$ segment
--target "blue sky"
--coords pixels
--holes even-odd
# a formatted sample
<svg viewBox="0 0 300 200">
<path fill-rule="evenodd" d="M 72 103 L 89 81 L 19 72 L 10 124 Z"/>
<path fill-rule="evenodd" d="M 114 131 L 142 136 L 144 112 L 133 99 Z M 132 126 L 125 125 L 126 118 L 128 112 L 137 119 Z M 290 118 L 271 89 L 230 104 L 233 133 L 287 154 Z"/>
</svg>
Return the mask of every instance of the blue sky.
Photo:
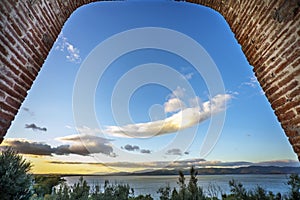
<svg viewBox="0 0 300 200">
<path fill-rule="evenodd" d="M 268 102 L 254 76 L 252 70 L 228 25 L 221 15 L 210 9 L 201 6 L 183 2 L 161 1 L 131 1 L 127 2 L 108 2 L 94 3 L 81 7 L 69 18 L 51 51 L 29 93 L 6 136 L 6 145 L 17 147 L 15 141 L 19 141 L 28 148 L 39 146 L 42 150 L 46 145 L 44 156 L 38 153 L 39 161 L 33 159 L 35 152 L 23 153 L 38 166 L 41 160 L 55 162 L 87 162 L 151 162 L 198 159 L 204 159 L 208 162 L 230 162 L 245 161 L 253 163 L 268 161 L 298 160 L 293 151 Z M 220 103 L 210 92 L 204 78 L 188 60 L 170 52 L 161 49 L 149 48 L 138 49 L 119 56 L 106 69 L 97 85 L 93 94 L 95 103 L 92 107 L 100 127 L 78 126 L 74 119 L 74 106 L 84 110 L 87 106 L 83 101 L 74 99 L 75 86 L 84 64 L 95 48 L 114 35 L 126 31 L 144 27 L 161 28 L 178 32 L 197 42 L 208 54 L 215 64 L 224 84 L 225 93 L 220 95 L 226 99 Z M 218 116 L 226 110 L 225 121 L 216 144 L 209 154 L 200 157 L 201 146 L 207 134 L 212 119 L 207 118 L 203 121 L 192 124 L 179 130 L 157 136 L 142 138 L 129 138 L 116 136 L 116 127 L 130 132 L 133 128 L 152 128 L 152 122 L 174 117 L 186 109 L 195 107 L 191 101 L 196 99 L 203 111 L 209 101 L 216 101 L 216 108 L 209 111 Z M 122 49 L 124 45 L 137 42 L 133 39 L 107 48 L 108 53 Z M 140 80 L 147 80 L 145 85 L 141 83 L 135 92 L 127 90 L 130 84 Z M 104 58 L 99 55 L 93 61 L 95 66 L 100 68 Z M 93 75 L 91 71 L 82 87 L 88 89 L 90 79 Z M 137 69 L 138 65 L 142 70 L 151 69 L 140 75 Z M 162 85 L 155 81 L 165 79 L 168 85 Z M 186 48 L 183 43 L 175 47 L 180 50 Z M 160 69 L 170 70 L 170 74 L 161 73 Z M 90 151 L 86 153 L 80 142 Z M 120 98 L 129 94 L 129 99 Z M 142 133 L 150 134 L 148 130 Z M 16 148 L 22 152 L 22 147 Z M 147 37 L 152 40 L 150 33 Z M 189 114 L 183 116 L 188 119 Z M 194 96 L 189 95 L 191 90 Z M 191 89 L 185 88 L 186 84 Z M 187 52 L 191 54 L 198 52 Z"/>
</svg>

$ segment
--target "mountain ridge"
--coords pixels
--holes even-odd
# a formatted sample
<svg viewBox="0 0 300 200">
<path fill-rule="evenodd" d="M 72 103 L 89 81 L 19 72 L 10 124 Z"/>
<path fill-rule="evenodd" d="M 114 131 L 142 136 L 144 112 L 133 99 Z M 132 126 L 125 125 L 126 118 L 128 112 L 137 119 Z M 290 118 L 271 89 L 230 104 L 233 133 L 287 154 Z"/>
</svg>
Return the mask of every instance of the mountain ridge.
<svg viewBox="0 0 300 200">
<path fill-rule="evenodd" d="M 300 167 L 289 167 L 269 166 L 247 166 L 249 167 L 227 168 L 195 168 L 198 173 L 198 175 L 216 175 L 235 174 L 291 174 L 295 173 L 296 174 L 300 174 Z M 140 171 L 129 173 L 131 172 L 125 172 L 115 173 L 109 174 L 114 176 L 125 175 L 139 176 L 162 175 L 178 175 L 178 171 L 182 171 L 184 175 L 188 175 L 190 170 L 191 169 L 159 169 L 161 170 L 147 171 Z"/>
</svg>

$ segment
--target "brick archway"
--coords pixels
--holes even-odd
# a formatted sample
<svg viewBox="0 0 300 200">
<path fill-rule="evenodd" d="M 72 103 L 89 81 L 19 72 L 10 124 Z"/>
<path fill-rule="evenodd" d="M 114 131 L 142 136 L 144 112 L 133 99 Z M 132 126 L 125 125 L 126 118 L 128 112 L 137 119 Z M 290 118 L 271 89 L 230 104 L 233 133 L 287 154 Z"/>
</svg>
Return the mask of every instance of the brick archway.
<svg viewBox="0 0 300 200">
<path fill-rule="evenodd" d="M 249 62 L 252 66 L 256 76 L 266 95 L 294 150 L 300 159 L 300 0 L 194 0 L 187 0 L 190 2 L 210 7 L 222 14 L 228 23 Z M 0 4 L 0 89 L 0 144 L 3 139 L 26 95 L 44 62 L 63 25 L 75 9 L 83 5 L 97 0 L 2 0 Z"/>
</svg>

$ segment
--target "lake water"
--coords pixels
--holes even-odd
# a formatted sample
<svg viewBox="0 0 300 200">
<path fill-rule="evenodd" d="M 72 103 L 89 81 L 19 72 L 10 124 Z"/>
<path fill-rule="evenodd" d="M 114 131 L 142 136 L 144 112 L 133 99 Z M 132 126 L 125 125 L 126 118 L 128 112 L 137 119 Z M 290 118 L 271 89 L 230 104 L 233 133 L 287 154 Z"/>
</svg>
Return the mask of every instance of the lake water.
<svg viewBox="0 0 300 200">
<path fill-rule="evenodd" d="M 198 185 L 201 186 L 207 192 L 210 185 L 215 185 L 219 186 L 224 193 L 229 193 L 230 191 L 228 182 L 233 179 L 237 181 L 242 183 L 247 189 L 253 189 L 258 185 L 262 187 L 268 191 L 272 191 L 275 195 L 278 191 L 282 194 L 287 194 L 289 187 L 287 183 L 289 176 L 287 175 L 198 175 Z M 103 189 L 104 181 L 107 180 L 111 183 L 129 184 L 131 188 L 133 188 L 136 196 L 140 194 L 150 194 L 155 199 L 159 199 L 159 194 L 157 194 L 157 190 L 161 187 L 164 187 L 168 185 L 172 188 L 178 188 L 177 182 L 178 180 L 178 176 L 172 175 L 170 176 L 83 176 L 84 180 L 86 180 L 90 185 L 99 184 Z M 80 177 L 78 176 L 63 177 L 66 179 L 68 185 L 72 185 L 78 181 Z M 186 176 L 186 184 L 188 181 L 188 176 Z"/>
</svg>

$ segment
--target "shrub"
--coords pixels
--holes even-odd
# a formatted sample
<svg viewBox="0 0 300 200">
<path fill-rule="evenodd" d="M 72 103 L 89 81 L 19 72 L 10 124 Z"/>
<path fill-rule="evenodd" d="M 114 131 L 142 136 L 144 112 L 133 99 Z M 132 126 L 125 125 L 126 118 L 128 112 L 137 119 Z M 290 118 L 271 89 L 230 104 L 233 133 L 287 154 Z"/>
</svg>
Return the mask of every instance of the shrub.
<svg viewBox="0 0 300 200">
<path fill-rule="evenodd" d="M 300 178 L 298 174 L 291 174 L 289 178 L 290 178 L 288 182 L 286 183 L 290 186 L 289 199 L 292 200 L 299 200 L 300 198 Z"/>
<path fill-rule="evenodd" d="M 1 152 L 0 157 L 0 184 L 1 198 L 2 200 L 19 199 L 25 200 L 30 198 L 31 194 L 32 176 L 29 172 L 31 168 L 31 164 L 25 160 L 22 156 L 17 154 L 18 153 L 9 147 Z"/>
<path fill-rule="evenodd" d="M 51 195 L 54 187 L 55 186 L 59 185 L 63 180 L 60 176 L 56 175 L 51 175 L 47 176 L 43 175 L 35 175 L 34 178 L 34 182 L 33 189 L 35 194 L 39 197 L 44 197 L 44 199 L 46 194 Z"/>
</svg>

